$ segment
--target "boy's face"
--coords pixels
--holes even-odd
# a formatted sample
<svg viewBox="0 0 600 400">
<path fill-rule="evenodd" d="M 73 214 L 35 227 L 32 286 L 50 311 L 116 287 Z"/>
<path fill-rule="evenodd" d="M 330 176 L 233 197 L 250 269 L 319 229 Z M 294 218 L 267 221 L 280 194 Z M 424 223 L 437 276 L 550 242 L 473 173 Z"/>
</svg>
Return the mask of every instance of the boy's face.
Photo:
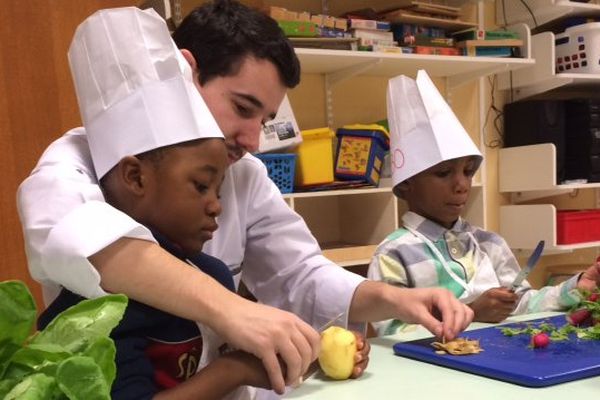
<svg viewBox="0 0 600 400">
<path fill-rule="evenodd" d="M 444 227 L 449 228 L 454 224 L 464 210 L 470 190 L 473 176 L 479 166 L 479 157 L 463 157 L 442 162 L 408 179 L 401 184 L 400 190 L 408 204 L 409 210 L 436 222 Z"/>
<path fill-rule="evenodd" d="M 230 163 L 236 162 L 247 152 L 255 152 L 258 148 L 262 124 L 274 118 L 287 89 L 282 83 L 275 65 L 269 61 L 248 57 L 242 63 L 237 73 L 233 75 L 213 78 L 200 87 L 196 76 L 195 83 L 203 98 L 225 136 L 228 156 Z"/>
<path fill-rule="evenodd" d="M 144 196 L 138 203 L 142 223 L 151 228 L 155 229 L 184 251 L 186 255 L 198 254 L 204 243 L 212 238 L 213 233 L 217 228 L 216 217 L 222 212 L 219 200 L 219 190 L 228 164 L 226 148 L 222 139 L 211 138 L 200 140 L 192 144 L 175 147 L 165 150 L 163 158 L 157 163 L 150 161 L 143 161 L 143 175 L 146 179 Z"/>
</svg>

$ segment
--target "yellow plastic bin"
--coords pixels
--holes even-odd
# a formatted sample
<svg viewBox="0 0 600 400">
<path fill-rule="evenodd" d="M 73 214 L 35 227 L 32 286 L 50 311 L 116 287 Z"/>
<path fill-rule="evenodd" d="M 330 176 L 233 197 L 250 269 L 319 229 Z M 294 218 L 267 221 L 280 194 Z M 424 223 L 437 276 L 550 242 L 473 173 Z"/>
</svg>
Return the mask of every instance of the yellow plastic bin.
<svg viewBox="0 0 600 400">
<path fill-rule="evenodd" d="M 301 131 L 302 139 L 302 143 L 297 147 L 295 151 L 297 155 L 295 182 L 296 186 L 303 186 L 332 183 L 334 181 L 333 166 L 333 143 L 334 132 L 327 127 Z"/>
</svg>

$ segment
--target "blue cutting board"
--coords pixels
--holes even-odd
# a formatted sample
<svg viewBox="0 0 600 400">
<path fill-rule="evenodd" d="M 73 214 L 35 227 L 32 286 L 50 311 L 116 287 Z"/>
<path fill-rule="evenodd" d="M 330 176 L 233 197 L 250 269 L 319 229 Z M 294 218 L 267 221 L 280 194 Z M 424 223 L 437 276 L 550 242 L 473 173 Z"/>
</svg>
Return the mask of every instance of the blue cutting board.
<svg viewBox="0 0 600 400">
<path fill-rule="evenodd" d="M 528 346 L 530 339 L 529 335 L 506 336 L 496 327 L 489 327 L 462 333 L 461 337 L 480 340 L 480 344 L 484 351 L 478 354 L 463 356 L 457 356 L 436 354 L 431 344 L 435 339 L 431 338 L 407 342 L 400 342 L 393 346 L 396 355 L 402 356 L 525 386 L 532 387 L 542 387 L 593 376 L 600 375 L 600 340 L 584 340 L 572 335 L 568 341 L 552 342 L 545 349 L 533 349 Z M 543 322 L 549 322 L 559 327 L 565 324 L 565 315 L 529 321 L 527 322 L 536 325 Z M 502 325 L 509 327 L 523 327 L 523 323 Z"/>
</svg>

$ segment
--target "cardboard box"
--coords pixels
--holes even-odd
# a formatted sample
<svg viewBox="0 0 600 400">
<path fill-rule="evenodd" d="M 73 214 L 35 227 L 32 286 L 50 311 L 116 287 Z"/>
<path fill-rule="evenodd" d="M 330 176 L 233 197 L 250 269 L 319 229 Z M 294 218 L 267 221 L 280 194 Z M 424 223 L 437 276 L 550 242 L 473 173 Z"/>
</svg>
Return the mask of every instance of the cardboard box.
<svg viewBox="0 0 600 400">
<path fill-rule="evenodd" d="M 283 100 L 274 119 L 265 124 L 261 133 L 259 144 L 259 153 L 268 152 L 281 149 L 292 146 L 296 146 L 302 142 L 302 137 L 287 95 L 286 95 Z"/>
</svg>

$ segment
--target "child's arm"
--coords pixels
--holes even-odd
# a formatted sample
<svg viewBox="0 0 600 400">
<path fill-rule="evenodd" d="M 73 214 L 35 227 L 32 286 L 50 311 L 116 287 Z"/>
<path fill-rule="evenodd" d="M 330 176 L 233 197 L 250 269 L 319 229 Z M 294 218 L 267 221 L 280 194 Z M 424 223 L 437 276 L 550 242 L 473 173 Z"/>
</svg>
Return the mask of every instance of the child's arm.
<svg viewBox="0 0 600 400">
<path fill-rule="evenodd" d="M 188 380 L 171 389 L 165 390 L 155 395 L 153 400 L 165 400 L 169 399 L 186 400 L 200 399 L 204 400 L 221 399 L 242 385 L 246 385 L 270 389 L 269 380 L 260 360 L 254 356 L 240 351 L 234 351 L 220 357 L 212 362 Z"/>
</svg>

